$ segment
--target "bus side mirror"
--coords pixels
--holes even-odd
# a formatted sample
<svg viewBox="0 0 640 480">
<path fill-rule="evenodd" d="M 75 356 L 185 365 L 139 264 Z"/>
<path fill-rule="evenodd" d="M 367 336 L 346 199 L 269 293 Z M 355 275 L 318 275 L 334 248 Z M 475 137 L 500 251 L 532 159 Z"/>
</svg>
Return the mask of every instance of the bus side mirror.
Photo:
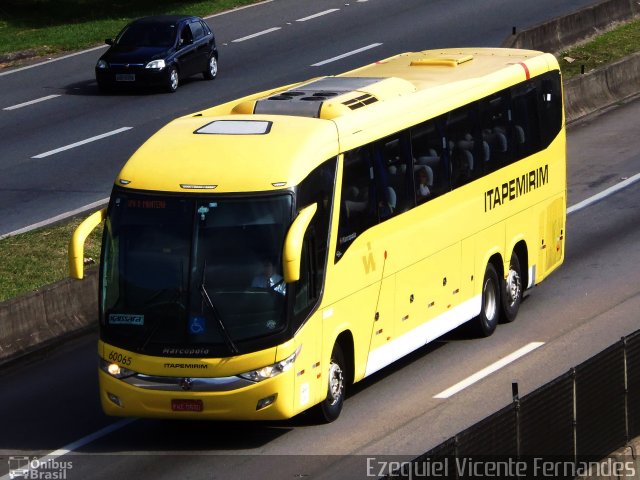
<svg viewBox="0 0 640 480">
<path fill-rule="evenodd" d="M 310 222 L 317 210 L 317 204 L 314 203 L 305 207 L 300 211 L 290 227 L 285 239 L 283 255 L 283 271 L 285 283 L 291 283 L 299 280 L 300 276 L 300 268 L 302 252 L 303 239 Z"/>
<path fill-rule="evenodd" d="M 70 277 L 79 280 L 83 279 L 84 273 L 84 246 L 86 239 L 89 235 L 106 217 L 106 207 L 87 217 L 76 229 L 73 234 L 68 247 L 69 267 Z"/>
</svg>

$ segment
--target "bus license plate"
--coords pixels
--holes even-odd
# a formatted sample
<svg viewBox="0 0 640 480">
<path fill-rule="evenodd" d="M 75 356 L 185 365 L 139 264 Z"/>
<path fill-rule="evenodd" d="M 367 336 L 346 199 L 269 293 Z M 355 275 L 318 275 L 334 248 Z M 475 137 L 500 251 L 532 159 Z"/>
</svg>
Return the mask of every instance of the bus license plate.
<svg viewBox="0 0 640 480">
<path fill-rule="evenodd" d="M 135 80 L 135 74 L 116 74 L 116 81 L 129 82 L 134 82 Z"/>
<path fill-rule="evenodd" d="M 172 411 L 185 412 L 203 412 L 203 404 L 202 400 L 192 399 L 172 399 L 171 403 Z"/>
</svg>

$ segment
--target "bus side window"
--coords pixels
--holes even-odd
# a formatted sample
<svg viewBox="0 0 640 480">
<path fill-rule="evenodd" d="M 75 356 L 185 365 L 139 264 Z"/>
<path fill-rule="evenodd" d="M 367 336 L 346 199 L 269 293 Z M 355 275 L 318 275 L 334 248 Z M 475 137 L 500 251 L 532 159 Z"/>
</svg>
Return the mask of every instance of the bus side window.
<svg viewBox="0 0 640 480">
<path fill-rule="evenodd" d="M 376 143 L 376 153 L 381 156 L 379 168 L 374 169 L 378 187 L 378 197 L 384 205 L 379 205 L 380 212 L 383 219 L 408 210 L 413 206 L 413 196 L 412 179 L 410 174 L 411 164 L 410 160 L 411 152 L 408 133 L 402 132 Z"/>
<path fill-rule="evenodd" d="M 510 100 L 507 92 L 504 91 L 491 97 L 482 100 L 480 104 L 481 110 L 480 119 L 481 117 L 482 138 L 487 147 L 488 154 L 485 156 L 483 165 L 485 174 L 491 172 L 511 162 L 513 157 L 514 147 L 515 143 L 511 134 L 510 115 Z"/>
<path fill-rule="evenodd" d="M 329 230 L 337 164 L 337 158 L 332 158 L 321 165 L 308 175 L 298 188 L 297 203 L 298 210 L 314 203 L 317 205 L 317 210 L 307 230 L 303 244 L 300 275 L 300 280 L 292 286 L 294 293 L 294 313 L 297 319 L 301 321 L 315 304 L 319 300 L 326 270 L 328 259 Z"/>
<path fill-rule="evenodd" d="M 413 161 L 413 169 L 416 203 L 422 203 L 439 195 L 448 190 L 448 178 L 446 174 L 444 145 L 445 141 L 436 128 L 436 121 L 431 120 L 411 128 L 411 146 Z"/>
<path fill-rule="evenodd" d="M 373 169 L 370 146 L 364 146 L 344 154 L 344 161 L 341 196 L 338 242 L 335 257 L 337 263 L 354 239 L 364 231 L 377 223 L 377 209 L 375 199 L 375 186 L 373 176 Z"/>
<path fill-rule="evenodd" d="M 480 172 L 484 172 L 484 164 L 488 159 L 490 155 L 488 144 L 482 138 L 477 110 L 477 104 L 472 104 L 452 111 L 447 123 L 446 135 L 448 139 L 451 181 L 451 188 L 455 188 L 463 185 L 478 177 Z"/>
<path fill-rule="evenodd" d="M 519 160 L 539 151 L 541 148 L 541 141 L 540 128 L 538 116 L 538 90 L 534 82 L 528 82 L 524 84 L 514 87 L 512 95 L 512 137 L 515 144 L 515 160 Z"/>
<path fill-rule="evenodd" d="M 544 75 L 541 81 L 540 96 L 541 94 L 540 119 L 540 123 L 542 142 L 542 148 L 546 148 L 558 134 L 562 126 L 561 80 L 559 71 L 555 71 Z"/>
</svg>

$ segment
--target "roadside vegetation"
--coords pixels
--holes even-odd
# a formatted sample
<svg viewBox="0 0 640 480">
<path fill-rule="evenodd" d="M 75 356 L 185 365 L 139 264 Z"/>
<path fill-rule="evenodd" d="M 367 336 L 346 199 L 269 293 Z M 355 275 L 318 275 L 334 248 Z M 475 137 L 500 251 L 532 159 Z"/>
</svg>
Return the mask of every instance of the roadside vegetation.
<svg viewBox="0 0 640 480">
<path fill-rule="evenodd" d="M 222 0 L 200 1 L 179 0 L 160 2 L 153 0 L 114 3 L 97 0 L 3 0 L 0 4 L 0 58 L 20 58 L 56 54 L 102 43 L 105 38 L 113 36 L 130 19 L 153 13 L 186 13 L 202 16 L 226 9 L 257 2 L 254 0 Z M 0 240 L 0 302 L 68 277 L 67 246 L 73 231 L 83 218 Z M 583 67 L 586 72 L 640 50 L 640 19 L 617 27 L 585 43 L 557 54 L 565 78 L 580 74 Z M 89 238 L 85 247 L 85 257 L 89 266 L 99 258 L 100 242 L 102 228 L 97 228 Z"/>
<path fill-rule="evenodd" d="M 0 302 L 37 289 L 45 285 L 51 284 L 68 277 L 68 263 L 67 250 L 73 231 L 86 216 L 52 226 L 47 227 L 0 240 Z M 88 238 L 85 244 L 85 268 L 89 268 L 97 263 L 100 253 L 102 226 L 98 226 Z"/>
<path fill-rule="evenodd" d="M 114 37 L 128 21 L 142 16 L 154 14 L 186 14 L 204 16 L 241 6 L 257 2 L 257 0 L 162 0 L 111 1 L 95 0 L 1 0 L 0 5 L 0 67 L 12 65 L 28 58 L 50 56 L 103 44 L 105 39 Z"/>
<path fill-rule="evenodd" d="M 621 59 L 640 50 L 640 19 L 632 21 L 618 26 L 613 29 L 558 54 L 557 56 L 563 75 L 565 79 L 583 73 L 587 73 L 592 70 Z"/>
</svg>

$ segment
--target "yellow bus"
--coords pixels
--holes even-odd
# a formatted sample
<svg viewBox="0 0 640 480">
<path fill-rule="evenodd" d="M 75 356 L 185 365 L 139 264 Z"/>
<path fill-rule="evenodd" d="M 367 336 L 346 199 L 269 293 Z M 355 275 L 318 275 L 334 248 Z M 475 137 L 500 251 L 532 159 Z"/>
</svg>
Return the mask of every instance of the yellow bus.
<svg viewBox="0 0 640 480">
<path fill-rule="evenodd" d="M 514 321 L 524 292 L 544 279 L 563 262 L 566 212 L 566 147 L 560 70 L 554 56 L 536 51 L 482 48 L 431 50 L 397 55 L 337 76 L 322 77 L 249 96 L 176 119 L 157 132 L 136 151 L 117 176 L 108 207 L 83 221 L 70 242 L 71 277 L 83 278 L 83 241 L 94 227 L 105 220 L 99 277 L 99 378 L 101 403 L 106 414 L 120 416 L 257 420 L 289 418 L 312 407 L 322 422 L 337 419 L 349 386 L 465 323 L 480 336 L 490 336 L 500 321 Z"/>
</svg>

